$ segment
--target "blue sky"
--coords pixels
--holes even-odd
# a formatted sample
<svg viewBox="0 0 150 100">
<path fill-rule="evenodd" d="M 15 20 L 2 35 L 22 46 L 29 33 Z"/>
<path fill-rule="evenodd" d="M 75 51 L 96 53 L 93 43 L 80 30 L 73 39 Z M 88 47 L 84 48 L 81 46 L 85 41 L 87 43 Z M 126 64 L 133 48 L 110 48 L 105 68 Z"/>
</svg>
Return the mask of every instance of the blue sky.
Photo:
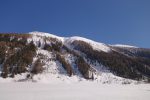
<svg viewBox="0 0 150 100">
<path fill-rule="evenodd" d="M 39 31 L 52 33 L 56 35 L 63 36 L 81 36 L 92 39 L 96 41 L 112 44 L 124 44 L 135 45 L 141 47 L 145 47 L 150 48 L 150 0 L 0 0 L 0 32 L 22 32 Z"/>
</svg>

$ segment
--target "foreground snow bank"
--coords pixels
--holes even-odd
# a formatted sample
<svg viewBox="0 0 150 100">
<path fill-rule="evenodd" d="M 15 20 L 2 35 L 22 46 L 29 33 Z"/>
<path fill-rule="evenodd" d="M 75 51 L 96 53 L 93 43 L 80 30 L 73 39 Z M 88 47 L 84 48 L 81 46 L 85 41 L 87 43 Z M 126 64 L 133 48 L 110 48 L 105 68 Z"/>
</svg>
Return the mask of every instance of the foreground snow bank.
<svg viewBox="0 0 150 100">
<path fill-rule="evenodd" d="M 90 82 L 81 82 L 70 84 L 66 83 L 50 84 L 39 83 L 23 82 L 19 82 L 15 83 L 0 83 L 0 100 L 84 100 L 82 99 L 87 100 L 150 100 L 150 86 L 149 84 L 145 84 L 133 85 L 135 84 L 125 85 L 107 84 L 102 84 Z"/>
</svg>

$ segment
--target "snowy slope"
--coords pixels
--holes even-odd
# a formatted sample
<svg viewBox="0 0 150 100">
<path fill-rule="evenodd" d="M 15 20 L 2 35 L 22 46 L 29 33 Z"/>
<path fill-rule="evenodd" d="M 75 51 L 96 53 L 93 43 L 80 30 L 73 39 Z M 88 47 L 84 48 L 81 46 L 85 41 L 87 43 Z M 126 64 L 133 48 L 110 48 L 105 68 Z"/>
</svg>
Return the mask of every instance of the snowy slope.
<svg viewBox="0 0 150 100">
<path fill-rule="evenodd" d="M 52 42 L 60 42 L 64 45 L 71 49 L 73 49 L 71 44 L 75 41 L 83 41 L 89 44 L 93 49 L 93 50 L 102 51 L 109 54 L 110 51 L 112 51 L 114 50 L 110 47 L 112 46 L 116 47 L 131 48 L 137 48 L 137 47 L 126 45 L 109 45 L 102 43 L 93 41 L 93 40 L 88 39 L 81 37 L 76 36 L 72 37 L 60 37 L 52 34 L 41 32 L 30 32 L 29 34 L 33 36 L 27 39 L 28 43 L 32 42 L 37 46 L 36 55 L 33 62 L 33 64 L 35 60 L 40 59 L 42 63 L 44 63 L 43 69 L 44 68 L 43 72 L 38 74 L 32 75 L 31 73 L 27 72 L 20 74 L 15 75 L 15 77 L 13 78 L 8 78 L 6 79 L 0 78 L 0 82 L 23 81 L 29 81 L 49 83 L 65 82 L 70 83 L 74 82 L 87 81 L 91 81 L 91 80 L 86 80 L 81 73 L 75 63 L 77 58 L 72 54 L 68 52 L 61 48 L 61 57 L 62 55 L 69 64 L 70 64 L 72 69 L 73 69 L 74 73 L 70 78 L 67 73 L 62 64 L 56 58 L 56 51 L 50 51 L 43 49 L 46 43 L 49 46 L 51 46 Z M 94 81 L 93 79 L 92 81 L 97 82 L 111 84 L 109 83 L 125 84 L 132 83 L 136 83 L 136 81 L 135 81 L 117 76 L 111 72 L 108 68 L 100 63 L 96 62 L 95 63 L 91 63 L 88 59 L 83 57 L 87 64 L 90 65 L 91 69 L 95 71 L 92 72 L 94 76 Z M 27 75 L 28 75 L 31 74 L 32 78 L 33 79 L 27 79 Z M 28 70 L 32 70 L 32 65 L 30 69 L 29 67 Z M 52 38 L 56 41 L 52 41 L 51 39 Z M 39 45 L 40 43 L 40 47 Z"/>
<path fill-rule="evenodd" d="M 65 45 L 71 48 L 71 43 L 75 41 L 83 41 L 87 43 L 92 46 L 94 50 L 102 51 L 107 52 L 111 51 L 111 47 L 110 49 L 109 46 L 103 43 L 96 42 L 85 38 L 76 36 L 72 37 L 59 37 L 48 33 L 38 32 L 32 32 L 29 34 L 33 34 L 33 38 L 32 39 L 34 42 L 43 41 L 43 36 L 54 38 L 58 39 L 60 41 Z M 44 75 L 40 75 L 34 76 L 35 81 L 36 80 L 38 79 L 42 80 L 44 76 L 46 78 L 51 78 L 46 76 L 53 76 L 60 78 L 60 80 L 68 81 L 67 80 L 69 79 L 64 77 L 68 77 L 65 71 L 62 67 L 60 63 L 55 61 L 49 61 L 49 60 L 52 56 L 50 53 L 44 50 L 39 49 L 37 52 L 42 54 L 45 55 L 46 59 L 43 59 L 44 64 L 45 62 L 44 68 L 46 68 Z M 92 65 L 90 66 L 96 70 L 95 75 L 95 81 L 97 81 L 103 83 L 122 83 L 127 82 L 131 83 L 133 81 L 131 80 L 125 79 L 114 75 L 107 69 L 102 65 L 98 63 L 95 64 L 97 65 Z M 78 78 L 74 80 L 77 80 L 75 81 L 83 80 L 82 77 L 82 76 L 79 71 L 76 67 L 74 63 L 75 62 L 74 59 L 73 55 L 65 54 L 65 58 L 71 65 L 75 73 L 74 77 Z M 47 42 L 48 44 L 48 41 Z M 44 46 L 44 43 L 43 44 Z"/>
<path fill-rule="evenodd" d="M 68 46 L 74 41 L 80 41 L 78 40 L 83 41 L 89 44 L 93 47 L 93 49 L 100 51 L 108 52 L 112 50 L 106 45 L 106 44 L 98 42 L 92 41 L 92 40 L 77 36 L 69 37 L 60 37 L 52 34 L 41 32 L 31 32 L 28 34 L 32 34 L 33 36 L 33 38 L 29 41 L 33 41 L 32 40 L 36 42 L 41 41 L 43 41 L 41 37 L 41 36 L 44 37 L 48 37 L 55 38 L 62 42 L 63 43 L 67 46 Z"/>
<path fill-rule="evenodd" d="M 75 37 L 66 38 L 65 41 L 66 44 L 70 44 L 75 41 L 83 41 L 87 43 L 92 46 L 94 50 L 102 51 L 107 52 L 111 51 L 111 50 L 106 44 L 93 41 L 82 37 L 74 36 Z"/>
</svg>

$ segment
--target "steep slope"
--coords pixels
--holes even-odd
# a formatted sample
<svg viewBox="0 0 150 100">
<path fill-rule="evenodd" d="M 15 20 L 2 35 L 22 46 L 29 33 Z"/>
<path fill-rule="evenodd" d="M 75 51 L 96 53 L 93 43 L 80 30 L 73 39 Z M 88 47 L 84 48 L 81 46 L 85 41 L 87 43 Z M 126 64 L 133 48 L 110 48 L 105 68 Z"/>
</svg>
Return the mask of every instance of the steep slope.
<svg viewBox="0 0 150 100">
<path fill-rule="evenodd" d="M 103 43 L 96 42 L 82 37 L 61 37 L 53 35 L 48 33 L 38 32 L 31 32 L 26 34 L 0 34 L 0 71 L 1 77 L 6 78 L 13 77 L 11 78 L 17 81 L 31 80 L 35 81 L 42 80 L 47 81 L 49 80 L 54 81 L 59 80 L 64 81 L 62 80 L 69 81 L 78 81 L 86 79 L 99 81 L 105 83 L 117 82 L 126 83 L 133 81 L 129 79 L 149 81 L 150 75 L 150 49 L 139 48 L 130 46 L 117 46 L 107 45 Z"/>
</svg>

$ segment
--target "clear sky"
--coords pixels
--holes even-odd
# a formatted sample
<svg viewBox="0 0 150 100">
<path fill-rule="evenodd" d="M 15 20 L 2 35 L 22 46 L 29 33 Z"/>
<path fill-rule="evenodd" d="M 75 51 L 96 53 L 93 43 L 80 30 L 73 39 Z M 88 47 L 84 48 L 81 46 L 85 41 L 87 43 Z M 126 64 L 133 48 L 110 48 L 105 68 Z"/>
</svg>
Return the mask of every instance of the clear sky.
<svg viewBox="0 0 150 100">
<path fill-rule="evenodd" d="M 80 36 L 92 39 L 96 41 L 102 42 L 110 44 L 126 44 L 150 48 L 150 0 L 0 0 L 0 32 L 22 32 L 39 31 L 52 33 L 56 35 L 63 36 Z"/>
</svg>

